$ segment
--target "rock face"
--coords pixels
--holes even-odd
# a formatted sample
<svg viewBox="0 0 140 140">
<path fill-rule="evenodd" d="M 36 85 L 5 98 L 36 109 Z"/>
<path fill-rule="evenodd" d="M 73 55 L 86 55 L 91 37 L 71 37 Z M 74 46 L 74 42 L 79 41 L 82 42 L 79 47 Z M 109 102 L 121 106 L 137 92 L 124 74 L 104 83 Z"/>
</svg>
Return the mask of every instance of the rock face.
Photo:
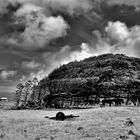
<svg viewBox="0 0 140 140">
<path fill-rule="evenodd" d="M 62 98 L 59 100 L 63 102 L 65 101 L 75 97 L 84 98 L 86 103 L 87 103 L 91 96 L 97 103 L 99 98 L 124 98 L 129 99 L 125 102 L 128 103 L 130 99 L 135 104 L 139 102 L 140 98 L 140 58 L 129 57 L 124 55 L 116 54 L 117 55 L 109 54 L 105 54 L 96 57 L 92 57 L 79 62 L 75 61 L 70 63 L 66 65 L 64 65 L 59 68 L 54 70 L 44 81 L 46 81 L 50 94 L 49 99 L 50 97 L 51 101 L 56 100 L 59 102 L 58 98 Z M 80 104 L 83 101 L 79 101 Z M 47 97 L 46 100 L 47 102 Z"/>
</svg>

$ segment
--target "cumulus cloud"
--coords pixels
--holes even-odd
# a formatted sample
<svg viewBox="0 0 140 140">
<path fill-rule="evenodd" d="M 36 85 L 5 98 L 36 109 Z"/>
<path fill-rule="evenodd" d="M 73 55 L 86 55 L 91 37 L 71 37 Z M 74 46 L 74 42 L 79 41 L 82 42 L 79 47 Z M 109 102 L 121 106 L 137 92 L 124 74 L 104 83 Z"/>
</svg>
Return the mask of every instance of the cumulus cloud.
<svg viewBox="0 0 140 140">
<path fill-rule="evenodd" d="M 75 60 L 79 61 L 83 59 L 93 55 L 92 53 L 93 51 L 88 44 L 84 43 L 82 43 L 82 44 L 79 48 L 78 50 L 73 50 L 72 51 L 71 46 L 68 45 L 63 47 L 64 48 L 61 48 L 59 52 L 51 53 L 48 52 L 44 53 L 43 58 L 46 62 L 46 63 L 50 65 L 50 71 L 55 68 L 60 66 L 61 65 L 66 64 L 72 61 L 76 61 Z"/>
<path fill-rule="evenodd" d="M 105 30 L 111 38 L 112 39 L 119 42 L 120 41 L 124 40 L 125 39 L 129 36 L 129 30 L 127 26 L 125 25 L 126 24 L 119 21 L 115 21 L 117 22 L 108 22 L 108 25 L 105 29 Z"/>
<path fill-rule="evenodd" d="M 70 27 L 66 21 L 64 20 L 63 15 L 62 13 L 72 15 L 78 15 L 89 12 L 93 7 L 92 1 L 90 0 L 58 0 L 40 0 L 42 1 L 34 0 L 2 0 L 0 3 L 1 7 L 0 8 L 0 14 L 3 14 L 9 11 L 8 5 L 21 5 L 16 8 L 11 8 L 11 10 L 14 9 L 13 12 L 10 12 L 10 16 L 11 16 L 9 20 L 12 19 L 12 21 L 10 24 L 7 20 L 7 23 L 10 27 L 7 32 L 0 39 L 0 43 L 4 46 L 8 47 L 8 48 L 31 51 L 32 50 L 38 50 L 43 49 L 49 46 L 49 43 L 58 39 L 58 38 L 62 38 L 66 36 L 67 34 L 67 29 L 70 29 Z"/>
<path fill-rule="evenodd" d="M 29 75 L 28 76 L 24 75 L 20 78 L 20 82 L 24 83 L 28 81 L 29 80 L 33 80 L 35 78 L 39 79 L 37 80 L 39 81 L 46 77 L 48 74 L 47 72 L 49 71 L 45 69 L 41 69 L 43 70 L 39 70 L 38 72 L 33 72 L 29 73 Z"/>
<path fill-rule="evenodd" d="M 117 40 L 118 42 L 112 46 L 112 52 L 115 53 L 120 53 L 125 54 L 130 56 L 139 57 L 140 57 L 140 46 L 139 48 L 140 44 L 140 26 L 137 25 L 132 27 L 131 28 L 127 27 L 125 23 L 122 23 L 118 21 L 114 22 L 109 22 L 108 27 L 107 25 L 106 30 L 111 40 L 112 38 Z"/>
<path fill-rule="evenodd" d="M 77 14 L 81 12 L 81 13 L 86 12 L 92 9 L 93 6 L 92 5 L 90 0 L 66 0 L 68 1 L 64 0 L 44 0 L 40 1 L 36 0 L 20 0 L 21 2 L 26 3 L 28 2 L 33 3 L 37 5 L 39 5 L 46 8 L 51 9 L 54 11 L 61 11 L 65 12 L 64 11 L 70 14 L 70 15 Z"/>
<path fill-rule="evenodd" d="M 25 4 L 20 8 L 16 11 L 15 15 L 18 17 L 26 16 L 27 15 L 33 12 L 37 12 L 42 10 L 42 8 L 33 4 L 29 3 L 30 4 Z"/>
<path fill-rule="evenodd" d="M 45 64 L 44 67 L 40 68 L 41 69 L 36 72 L 32 72 L 27 76 L 25 76 L 25 75 L 21 77 L 20 81 L 25 82 L 29 80 L 30 79 L 34 79 L 32 78 L 37 77 L 39 81 L 45 77 L 54 69 L 61 66 L 61 65 L 66 64 L 72 61 L 76 61 L 75 60 L 79 61 L 94 55 L 98 55 L 97 51 L 95 51 L 95 49 L 86 43 L 82 43 L 79 47 L 79 49 L 77 50 L 72 50 L 70 46 L 65 46 L 62 48 L 61 48 L 59 52 L 53 52 L 55 53 L 49 52 L 45 52 L 43 55 L 43 59 Z M 24 61 L 23 66 L 27 68 L 28 67 L 34 67 L 31 65 L 36 65 L 35 62 L 30 61 L 32 62 L 26 63 Z"/>
<path fill-rule="evenodd" d="M 56 10 L 63 11 L 63 10 L 67 12 L 72 15 L 80 12 L 83 13 L 81 12 L 86 12 L 92 9 L 92 6 L 90 1 L 88 0 L 84 1 L 86 0 L 66 0 L 68 1 L 64 0 L 47 0 L 43 1 L 47 4 L 49 4 L 50 7 L 54 9 L 52 10 Z"/>
<path fill-rule="evenodd" d="M 22 62 L 21 67 L 24 69 L 29 69 L 33 70 L 40 69 L 46 66 L 44 65 L 43 65 L 34 61 L 33 59 L 32 61 L 28 61 L 30 62 L 26 61 Z"/>
<path fill-rule="evenodd" d="M 101 43 L 103 42 L 100 42 L 94 46 L 90 44 L 86 43 L 82 43 L 79 47 L 78 49 L 74 50 L 72 50 L 71 46 L 67 46 L 69 45 L 63 47 L 59 52 L 51 53 L 48 52 L 44 53 L 43 58 L 44 59 L 47 66 L 48 66 L 44 71 L 45 76 L 46 76 L 54 69 L 61 66 L 61 65 L 66 64 L 72 61 L 80 61 L 86 58 L 99 55 L 100 54 L 102 54 L 106 52 L 106 53 L 110 52 L 110 45 L 109 47 L 107 43 L 106 46 L 104 42 L 104 44 Z M 103 48 L 102 44 L 103 45 L 105 46 Z M 43 71 L 42 72 L 43 74 Z"/>
<path fill-rule="evenodd" d="M 17 71 L 9 71 L 3 70 L 0 74 L 0 78 L 2 79 L 6 79 L 12 77 L 16 75 Z"/>
<path fill-rule="evenodd" d="M 66 46 L 62 48 L 58 54 L 57 53 L 54 59 L 55 60 L 59 62 L 56 62 L 60 64 L 60 65 L 69 63 L 69 62 L 77 60 L 75 61 L 79 61 L 89 57 L 98 55 L 102 53 L 103 53 L 100 47 L 101 46 L 91 46 L 91 45 L 87 43 L 83 43 L 79 46 L 81 47 L 77 50 L 71 50 L 71 47 L 70 46 Z"/>
<path fill-rule="evenodd" d="M 82 43 L 80 47 L 78 49 L 74 50 L 72 50 L 71 46 L 65 46 L 58 52 L 53 54 L 46 53 L 45 52 L 43 56 L 47 63 L 49 62 L 49 64 L 53 64 L 53 66 L 57 67 L 63 64 L 65 64 L 75 60 L 79 61 L 92 56 L 95 56 L 106 53 L 115 53 L 125 54 L 129 56 L 140 57 L 140 26 L 136 26 L 129 28 L 126 24 L 119 21 L 115 21 L 117 22 L 109 22 L 107 26 L 105 28 L 106 35 L 102 35 L 98 30 L 94 30 L 93 32 L 93 36 L 97 39 L 97 42 L 95 43 Z M 112 44 L 112 39 L 113 41 L 115 40 L 114 44 Z"/>
<path fill-rule="evenodd" d="M 28 70 L 30 72 L 27 77 L 27 75 L 22 75 L 22 78 L 21 76 L 20 81 L 24 83 L 29 80 L 33 80 L 35 76 L 38 80 L 39 80 L 43 79 L 48 73 L 47 72 L 47 68 L 45 64 L 37 63 L 37 62 L 33 60 L 31 61 L 26 61 L 22 62 L 21 67 L 23 69 L 27 71 Z"/>
<path fill-rule="evenodd" d="M 35 5 L 39 5 L 39 6 L 49 10 L 50 12 L 55 11 L 61 11 L 66 12 L 71 15 L 80 13 L 87 12 L 92 9 L 93 6 L 92 5 L 90 0 L 66 0 L 68 1 L 64 0 L 39 0 L 41 1 L 35 0 L 1 0 L 0 3 L 0 13 L 3 14 L 7 12 L 8 12 L 8 10 L 7 6 L 10 4 L 14 5 L 18 3 L 22 4 L 22 5 L 31 3 Z"/>
<path fill-rule="evenodd" d="M 64 17 L 59 16 L 55 17 L 51 16 L 46 16 L 43 12 L 40 7 L 31 4 L 27 4 L 20 8 L 15 14 L 16 19 L 16 23 L 14 23 L 18 25 L 21 24 L 25 26 L 25 28 L 24 32 L 18 32 L 12 33 L 10 37 L 9 36 L 6 38 L 5 39 L 9 45 L 11 44 L 12 46 L 17 47 L 20 49 L 31 50 L 35 49 L 34 50 L 46 47 L 46 43 L 47 44 L 52 40 L 65 36 L 67 34 L 67 30 L 69 27 L 69 26 L 63 18 Z M 27 9 L 29 10 L 26 10 Z"/>
</svg>

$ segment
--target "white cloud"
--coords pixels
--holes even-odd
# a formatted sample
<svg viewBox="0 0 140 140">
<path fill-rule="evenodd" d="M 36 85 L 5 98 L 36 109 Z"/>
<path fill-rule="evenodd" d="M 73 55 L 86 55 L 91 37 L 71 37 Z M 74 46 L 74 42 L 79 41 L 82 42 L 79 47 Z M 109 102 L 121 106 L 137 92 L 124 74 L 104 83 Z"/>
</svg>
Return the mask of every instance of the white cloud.
<svg viewBox="0 0 140 140">
<path fill-rule="evenodd" d="M 65 36 L 67 34 L 67 30 L 69 27 L 69 26 L 63 18 L 64 17 L 59 16 L 55 17 L 51 16 L 46 16 L 43 12 L 40 7 L 31 4 L 27 4 L 22 6 L 15 14 L 16 20 L 17 20 L 15 24 L 20 25 L 25 25 L 25 29 L 24 32 L 20 33 L 12 33 L 10 37 L 5 38 L 6 41 L 7 39 L 8 44 L 10 44 L 14 47 L 18 47 L 18 49 L 22 49 L 29 50 L 38 49 L 46 47 L 46 43 L 47 44 L 52 40 Z M 26 10 L 27 9 L 29 10 Z"/>
<path fill-rule="evenodd" d="M 66 46 L 62 48 L 58 54 L 57 55 L 56 53 L 55 60 L 59 60 L 60 61 L 56 63 L 60 63 L 62 66 L 62 64 L 66 64 L 72 61 L 76 61 L 75 60 L 79 61 L 94 55 L 97 55 L 95 50 L 94 47 L 92 47 L 86 43 L 82 43 L 79 49 L 80 50 L 71 51 L 71 47 L 70 46 Z"/>
<path fill-rule="evenodd" d="M 41 65 L 43 64 L 38 63 L 33 60 L 28 62 L 26 61 L 22 62 L 21 67 L 24 69 L 35 69 L 33 70 L 37 69 L 40 69 L 45 66 Z"/>
<path fill-rule="evenodd" d="M 72 51 L 71 46 L 64 46 L 59 52 L 55 53 L 50 53 L 48 52 L 44 53 L 43 58 L 46 62 L 46 66 L 48 66 L 45 71 L 45 68 L 44 71 L 44 75 L 48 75 L 52 70 L 64 64 L 66 64 L 72 61 L 76 61 L 75 60 L 79 61 L 89 57 L 96 56 L 100 54 L 103 54 L 105 51 L 106 53 L 110 52 L 111 49 L 110 46 L 109 47 L 107 43 L 106 46 L 104 42 L 104 44 L 101 44 L 101 42 L 100 42 L 95 46 L 93 46 L 86 43 L 82 43 L 78 50 L 73 50 Z M 103 45 L 104 45 L 104 47 L 102 46 Z"/>
<path fill-rule="evenodd" d="M 15 48 L 21 50 L 36 50 L 48 47 L 50 42 L 51 41 L 55 40 L 55 39 L 63 37 L 67 35 L 67 29 L 69 29 L 70 28 L 68 24 L 64 19 L 62 16 L 52 16 L 52 11 L 60 11 L 69 13 L 70 15 L 84 13 L 82 12 L 87 12 L 93 8 L 93 7 L 90 0 L 40 0 L 42 1 L 34 0 L 1 0 L 0 3 L 0 14 L 6 13 L 10 9 L 7 9 L 8 4 L 17 5 L 15 4 L 20 3 L 21 5 L 17 11 L 14 11 L 15 24 L 16 28 L 21 26 L 26 28 L 23 32 L 14 32 L 10 34 L 4 36 L 0 38 L 1 45 L 2 44 L 6 46 L 10 46 L 11 48 Z"/>
<path fill-rule="evenodd" d="M 80 12 L 86 12 L 92 9 L 93 6 L 92 5 L 90 1 L 91 0 L 40 0 L 42 1 L 36 0 L 19 0 L 19 2 L 25 4 L 30 3 L 41 6 L 42 7 L 46 9 L 52 9 L 54 11 L 64 11 L 70 14 L 71 15 L 76 14 Z M 9 0 L 11 1 L 13 0 Z"/>
<path fill-rule="evenodd" d="M 126 24 L 119 21 L 115 21 L 117 22 L 108 22 L 108 25 L 105 29 L 105 30 L 111 38 L 115 40 L 116 41 L 121 41 L 125 39 L 129 36 L 130 33 L 128 27 L 125 25 Z"/>
<path fill-rule="evenodd" d="M 92 9 L 93 5 L 92 5 L 90 0 L 39 0 L 41 1 L 37 0 L 1 0 L 0 3 L 0 14 L 4 14 L 4 13 L 8 12 L 7 6 L 10 4 L 14 5 L 18 3 L 17 2 L 23 5 L 26 4 L 24 5 L 28 4 L 37 5 L 45 9 L 46 9 L 51 12 L 50 9 L 52 9 L 54 11 L 64 11 L 70 14 L 70 15 L 77 14 L 85 12 L 87 12 Z M 26 8 L 27 12 L 30 8 L 29 6 L 28 10 L 26 6 Z"/>
<path fill-rule="evenodd" d="M 28 75 L 23 75 L 20 79 L 20 81 L 24 83 L 29 80 L 33 80 L 34 76 L 35 77 L 39 80 L 43 79 L 47 74 L 48 74 L 46 69 L 47 69 L 45 64 L 41 64 L 36 62 L 33 60 L 28 62 L 26 61 L 22 62 L 21 66 L 23 69 L 27 69 L 31 71 L 30 72 Z M 32 72 L 35 71 L 37 72 Z"/>
<path fill-rule="evenodd" d="M 92 47 L 89 45 L 85 43 L 82 43 L 79 49 L 80 50 L 71 50 L 71 47 L 69 46 L 64 46 L 60 51 L 56 53 L 55 51 L 55 53 L 45 52 L 43 56 L 43 58 L 45 62 L 45 63 L 44 67 L 37 72 L 32 72 L 27 76 L 24 75 L 20 80 L 20 81 L 25 83 L 27 81 L 30 79 L 34 79 L 32 78 L 37 77 L 39 81 L 40 80 L 47 76 L 52 70 L 64 64 L 66 64 L 72 61 L 76 61 L 75 60 L 79 61 L 94 55 L 98 55 L 99 54 L 95 51 L 94 47 Z M 27 65 L 31 66 L 31 64 L 25 64 L 24 62 L 24 66 L 26 65 L 27 68 Z"/>
<path fill-rule="evenodd" d="M 37 72 L 32 72 L 27 76 L 23 75 L 20 79 L 20 82 L 24 83 L 28 81 L 28 80 L 32 80 L 36 77 L 38 80 L 39 81 L 46 77 L 48 74 L 47 70 L 43 69 L 41 70 L 40 70 Z"/>
<path fill-rule="evenodd" d="M 67 12 L 72 15 L 78 13 L 78 9 L 80 13 L 81 12 L 86 12 L 92 9 L 92 5 L 89 0 L 44 0 L 44 1 L 47 5 L 48 3 L 50 7 L 54 9 L 52 10 L 56 10 L 63 11 L 63 10 Z"/>
<path fill-rule="evenodd" d="M 127 25 L 118 21 L 114 22 L 109 22 L 108 27 L 106 27 L 106 31 L 107 31 L 111 40 L 114 39 L 118 40 L 117 41 L 114 45 L 111 46 L 112 49 L 110 50 L 114 53 L 120 53 L 125 54 L 129 56 L 140 57 L 140 26 L 138 25 L 131 27 L 132 28 L 127 27 Z"/>
<path fill-rule="evenodd" d="M 18 17 L 23 16 L 33 13 L 31 12 L 37 12 L 42 10 L 42 8 L 33 4 L 29 3 L 30 4 L 25 4 L 14 14 Z"/>
<path fill-rule="evenodd" d="M 17 71 L 9 71 L 3 70 L 0 74 L 0 78 L 5 79 L 12 77 L 16 75 Z"/>
</svg>

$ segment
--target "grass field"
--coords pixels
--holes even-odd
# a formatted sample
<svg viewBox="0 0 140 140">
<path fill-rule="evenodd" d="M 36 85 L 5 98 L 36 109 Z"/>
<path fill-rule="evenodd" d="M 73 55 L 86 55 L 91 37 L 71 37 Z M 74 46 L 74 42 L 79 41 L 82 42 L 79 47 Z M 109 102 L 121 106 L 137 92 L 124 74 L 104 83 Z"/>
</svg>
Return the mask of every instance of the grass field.
<svg viewBox="0 0 140 140">
<path fill-rule="evenodd" d="M 39 111 L 35 110 L 22 110 L 18 111 L 8 110 L 0 110 L 0 139 L 5 140 L 118 140 L 116 139 L 121 140 L 121 138 L 131 140 L 129 139 L 139 140 L 139 138 L 135 138 L 128 135 L 128 133 L 131 129 L 135 134 L 140 135 L 140 108 L 138 107 L 107 107 L 105 108 L 94 108 L 90 109 L 72 110 L 55 110 L 57 109 L 49 110 L 43 110 Z M 43 117 L 48 116 L 55 116 L 55 114 L 59 111 L 63 111 L 66 115 L 70 114 L 79 115 L 80 117 L 69 120 L 61 121 L 50 120 L 46 118 Z M 126 124 L 127 118 L 129 118 L 134 122 L 134 126 L 127 126 Z"/>
</svg>

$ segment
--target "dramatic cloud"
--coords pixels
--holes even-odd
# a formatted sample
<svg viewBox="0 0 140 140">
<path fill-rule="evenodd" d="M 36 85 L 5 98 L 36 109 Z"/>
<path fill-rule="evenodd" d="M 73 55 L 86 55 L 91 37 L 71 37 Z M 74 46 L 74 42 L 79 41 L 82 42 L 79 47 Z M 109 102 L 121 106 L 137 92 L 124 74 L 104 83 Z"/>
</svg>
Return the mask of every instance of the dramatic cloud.
<svg viewBox="0 0 140 140">
<path fill-rule="evenodd" d="M 37 49 L 46 47 L 46 43 L 47 44 L 52 40 L 65 36 L 67 34 L 66 30 L 70 27 L 68 25 L 63 18 L 64 17 L 59 16 L 55 17 L 51 16 L 47 17 L 43 12 L 40 7 L 38 7 L 34 5 L 28 4 L 29 5 L 25 5 L 18 10 L 15 14 L 16 20 L 17 20 L 15 24 L 19 25 L 20 24 L 24 25 L 25 26 L 25 30 L 22 32 L 21 33 L 19 32 L 12 33 L 10 37 L 9 36 L 7 37 L 6 38 L 8 44 L 23 50 L 29 50 L 33 49 L 35 50 Z M 26 10 L 27 9 L 29 10 Z"/>
<path fill-rule="evenodd" d="M 29 3 L 30 4 L 25 4 L 17 10 L 15 14 L 17 17 L 28 16 L 28 14 L 30 14 L 34 12 L 37 12 L 42 10 L 42 8 L 33 4 Z"/>
<path fill-rule="evenodd" d="M 102 35 L 98 30 L 94 30 L 93 33 L 93 38 L 96 38 L 96 43 L 83 43 L 78 47 L 76 49 L 72 49 L 72 47 L 68 45 L 61 48 L 60 51 L 56 52 L 45 52 L 42 57 L 43 60 L 45 65 L 37 72 L 32 72 L 27 76 L 23 76 L 20 81 L 27 81 L 28 79 L 32 79 L 36 77 L 40 80 L 45 77 L 54 69 L 62 65 L 76 60 L 79 61 L 92 56 L 95 56 L 106 53 L 112 53 L 117 54 L 115 53 L 125 54 L 131 56 L 139 57 L 140 55 L 140 26 L 135 26 L 131 28 L 127 27 L 126 24 L 119 21 L 113 22 L 110 21 L 106 27 L 105 28 L 106 35 Z M 40 65 L 32 60 L 31 62 L 25 63 L 25 61 L 22 65 L 27 68 L 32 67 L 37 67 Z"/>
<path fill-rule="evenodd" d="M 70 46 L 66 46 L 61 49 L 59 53 L 58 53 L 54 56 L 53 60 L 57 62 L 55 63 L 61 65 L 64 64 L 66 64 L 72 61 L 79 61 L 92 56 L 96 56 L 105 52 L 104 48 L 105 49 L 104 47 L 102 50 L 102 47 L 97 45 L 93 46 L 89 45 L 91 44 L 86 43 L 82 43 L 79 49 L 77 50 L 71 50 L 71 47 Z M 52 62 L 54 63 L 56 62 Z"/>
<path fill-rule="evenodd" d="M 44 53 L 43 58 L 44 59 L 47 66 L 47 68 L 42 71 L 42 70 L 38 73 L 42 73 L 42 76 L 44 71 L 44 76 L 46 76 L 54 69 L 61 66 L 61 65 L 66 64 L 72 61 L 79 61 L 92 56 L 97 56 L 97 55 L 110 52 L 111 49 L 110 46 L 109 47 L 107 43 L 106 46 L 104 41 L 104 44 L 100 41 L 94 46 L 95 45 L 91 45 L 87 43 L 82 43 L 79 47 L 78 49 L 74 50 L 72 50 L 71 46 L 64 46 L 59 52 L 55 53 L 50 53 L 48 52 Z M 105 46 L 101 46 L 103 45 L 104 45 Z"/>
<path fill-rule="evenodd" d="M 66 0 L 68 1 L 62 0 L 40 0 L 42 1 L 34 0 L 1 0 L 0 4 L 6 6 L 1 6 L 4 8 L 0 8 L 2 12 L 0 12 L 2 14 L 6 13 L 3 11 L 7 11 L 8 15 L 7 19 L 7 23 L 5 20 L 5 33 L 3 32 L 4 35 L 0 38 L 0 42 L 3 46 L 8 48 L 22 50 L 26 51 L 37 50 L 43 49 L 50 48 L 50 43 L 54 42 L 59 39 L 63 39 L 67 34 L 67 30 L 68 28 L 71 34 L 70 38 L 71 38 L 72 34 L 76 27 L 78 29 L 75 34 L 74 32 L 75 37 L 78 37 L 83 38 L 84 34 L 87 36 L 86 39 L 88 38 L 90 33 L 84 33 L 82 30 L 81 33 L 77 33 L 80 31 L 78 28 L 82 28 L 83 24 L 81 21 L 81 26 L 77 27 L 76 26 L 73 22 L 77 17 L 81 16 L 85 16 L 86 17 L 85 21 L 87 19 L 91 21 L 91 17 L 89 15 L 89 11 L 90 11 L 92 15 L 99 17 L 98 14 L 93 11 L 91 12 L 90 9 L 91 10 L 95 7 L 96 7 L 91 0 Z M 72 24 L 73 28 L 72 30 L 71 29 L 71 24 L 69 26 L 68 23 Z M 89 24 L 85 22 L 84 25 L 89 26 Z M 70 40 L 77 40 L 74 37 Z M 9 27 L 8 29 L 6 28 Z M 82 42 L 81 40 L 80 43 Z M 66 45 L 68 44 L 63 44 Z"/>
<path fill-rule="evenodd" d="M 62 66 L 60 65 L 66 64 L 72 61 L 76 61 L 75 60 L 79 61 L 94 55 L 98 55 L 99 52 L 93 47 L 85 43 L 82 43 L 78 50 L 72 50 L 70 46 L 65 46 L 62 48 L 61 48 L 59 52 L 53 52 L 55 53 L 49 52 L 45 52 L 42 59 L 44 60 L 45 65 L 37 72 L 32 72 L 27 76 L 22 76 L 22 79 L 21 77 L 20 81 L 25 82 L 30 79 L 34 79 L 32 78 L 36 77 L 40 80 L 47 76 L 50 72 L 56 68 Z M 23 61 L 22 66 L 27 68 L 32 67 L 38 67 L 39 64 L 34 62 L 35 61 L 32 61 L 28 63 Z"/>
<path fill-rule="evenodd" d="M 52 12 L 55 11 L 61 11 L 69 13 L 70 15 L 82 13 L 87 12 L 92 9 L 93 6 L 92 5 L 90 0 L 66 0 L 68 1 L 64 0 L 39 0 L 41 1 L 35 0 L 1 0 L 0 5 L 0 13 L 3 14 L 7 12 L 8 12 L 8 8 L 7 8 L 9 4 L 12 5 L 16 5 L 18 3 L 22 4 L 22 5 L 31 3 L 35 5 L 40 5 L 38 6 L 48 9 L 46 10 Z"/>
<path fill-rule="evenodd" d="M 113 22 L 110 21 L 106 27 L 105 28 L 106 35 L 103 36 L 98 30 L 93 31 L 93 37 L 97 39 L 97 43 L 93 42 L 95 44 L 86 43 L 82 43 L 78 50 L 72 50 L 70 46 L 66 46 L 61 49 L 58 53 L 53 54 L 45 53 L 43 57 L 44 57 L 45 60 L 54 66 L 57 67 L 63 64 L 65 64 L 75 60 L 79 61 L 89 57 L 99 55 L 105 53 L 120 53 L 125 54 L 130 56 L 139 57 L 140 55 L 140 49 L 139 45 L 140 39 L 140 26 L 138 26 L 138 25 L 131 28 L 127 27 L 127 25 L 126 24 L 119 21 Z M 49 59 L 50 61 L 50 62 L 48 61 Z M 114 42 L 113 44 L 111 43 Z M 115 39 L 115 43 L 114 41 Z"/>
<path fill-rule="evenodd" d="M 110 41 L 112 42 L 112 39 L 118 41 L 115 44 L 111 45 L 108 43 L 108 45 L 110 45 L 112 49 L 111 48 L 111 52 L 116 53 L 120 53 L 125 54 L 129 56 L 140 57 L 140 26 L 138 25 L 131 27 L 132 28 L 127 27 L 125 23 L 121 23 L 120 21 L 115 21 L 117 22 L 109 22 L 108 27 L 107 25 L 106 30 L 109 36 Z"/>
<path fill-rule="evenodd" d="M 107 27 L 105 29 L 109 36 L 116 41 L 121 41 L 125 39 L 129 36 L 129 30 L 127 26 L 126 27 L 125 23 L 122 23 L 119 21 L 115 22 L 109 22 Z"/>
<path fill-rule="evenodd" d="M 29 76 L 24 75 L 20 78 L 20 82 L 25 83 L 29 80 L 34 80 L 32 79 L 37 78 L 39 81 L 46 77 L 48 74 L 48 70 L 46 69 L 42 69 L 42 70 L 37 71 L 39 72 L 32 72 L 29 74 L 27 75 Z"/>
<path fill-rule="evenodd" d="M 5 70 L 1 72 L 0 75 L 1 80 L 2 79 L 6 79 L 12 77 L 16 75 L 17 71 L 7 71 Z"/>
<path fill-rule="evenodd" d="M 30 79 L 36 77 L 40 80 L 49 74 L 54 69 L 62 65 L 76 60 L 79 61 L 89 57 L 107 53 L 122 53 L 131 56 L 140 57 L 140 19 L 139 21 L 140 13 L 140 0 L 0 0 L 0 71 L 1 69 L 0 75 L 1 85 L 5 87 L 12 84 L 14 80 L 13 79 L 17 79 L 14 86 L 19 79 L 25 82 Z M 12 79 L 13 81 L 7 84 L 2 81 L 7 81 Z M 11 63 L 16 63 L 16 66 L 12 66 Z M 13 71 L 11 70 L 16 70 L 19 72 Z"/>
</svg>

